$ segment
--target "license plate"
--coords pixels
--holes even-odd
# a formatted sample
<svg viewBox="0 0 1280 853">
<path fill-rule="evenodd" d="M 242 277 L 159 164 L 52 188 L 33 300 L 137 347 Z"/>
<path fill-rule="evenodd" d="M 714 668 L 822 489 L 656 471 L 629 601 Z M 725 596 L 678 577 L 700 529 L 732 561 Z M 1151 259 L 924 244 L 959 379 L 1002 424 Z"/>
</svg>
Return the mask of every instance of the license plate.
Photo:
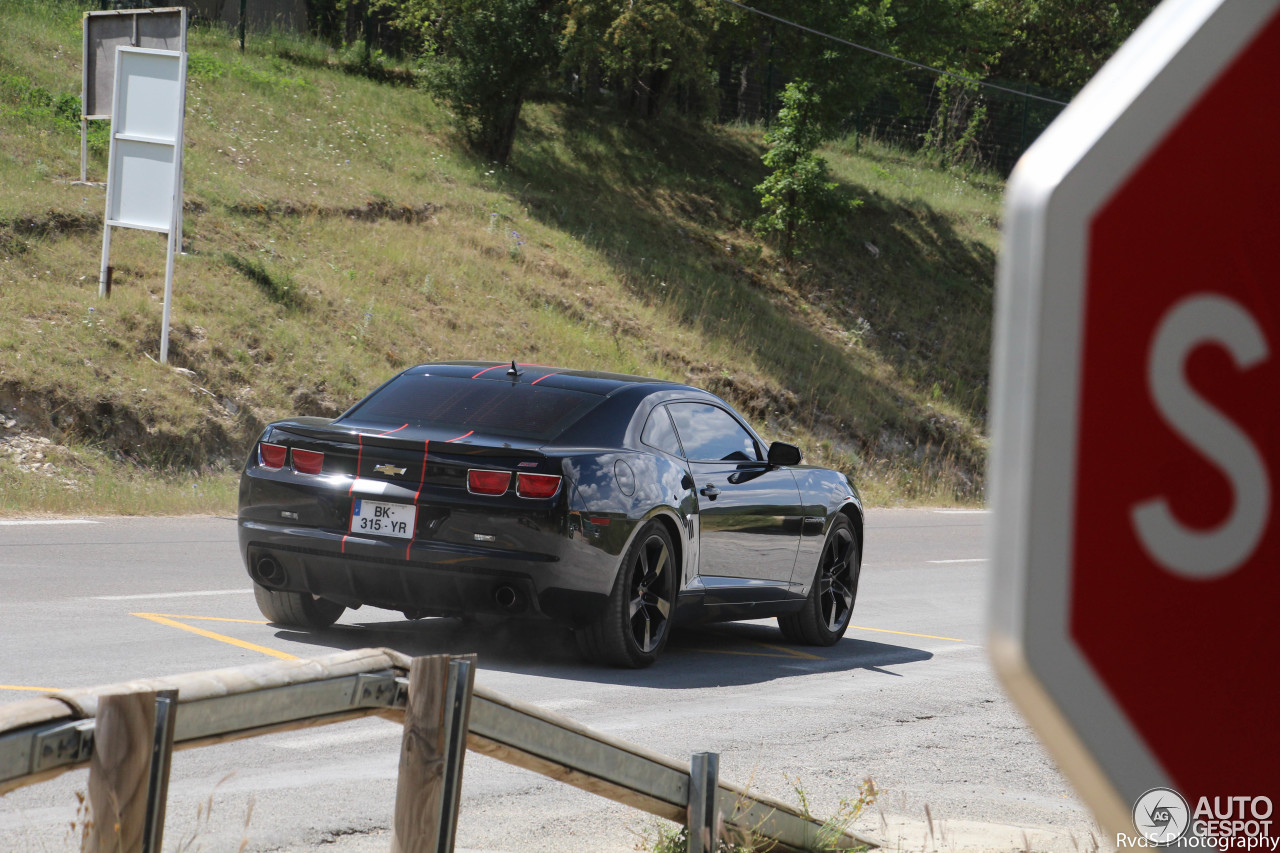
<svg viewBox="0 0 1280 853">
<path fill-rule="evenodd" d="M 415 535 L 416 506 L 412 505 L 355 499 L 350 524 L 350 532 L 410 539 Z"/>
</svg>

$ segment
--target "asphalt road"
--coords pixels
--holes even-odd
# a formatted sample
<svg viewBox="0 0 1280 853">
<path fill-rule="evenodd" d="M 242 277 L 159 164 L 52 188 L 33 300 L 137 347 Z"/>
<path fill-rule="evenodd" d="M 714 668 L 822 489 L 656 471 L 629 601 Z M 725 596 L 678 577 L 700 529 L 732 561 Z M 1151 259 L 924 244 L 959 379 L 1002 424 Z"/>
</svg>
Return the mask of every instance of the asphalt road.
<svg viewBox="0 0 1280 853">
<path fill-rule="evenodd" d="M 829 650 L 786 646 L 772 620 L 677 632 L 656 667 L 635 673 L 583 665 L 566 633 L 542 625 L 465 627 L 455 620 L 407 621 L 381 610 L 348 611 L 335 628 L 312 636 L 263 623 L 239 560 L 231 518 L 101 519 L 56 523 L 0 521 L 0 702 L 20 701 L 42 688 L 69 688 L 259 662 L 271 651 L 303 656 L 369 646 L 389 646 L 406 653 L 479 652 L 478 683 L 685 761 L 695 751 L 720 752 L 722 777 L 795 803 L 801 788 L 814 815 L 829 815 L 869 777 L 883 793 L 854 826 L 906 850 L 1088 850 L 1101 834 L 996 683 L 983 649 L 986 586 L 985 513 L 930 510 L 882 510 L 869 513 L 864 569 L 852 629 Z M 236 850 L 246 837 L 245 851 L 387 850 L 400 734 L 391 722 L 366 720 L 177 753 L 174 759 L 165 850 Z M 466 761 L 458 847 L 489 851 L 632 851 L 656 823 L 648 816 L 474 753 Z M 80 771 L 0 797 L 0 851 L 75 850 L 76 794 L 86 788 L 87 773 Z"/>
</svg>

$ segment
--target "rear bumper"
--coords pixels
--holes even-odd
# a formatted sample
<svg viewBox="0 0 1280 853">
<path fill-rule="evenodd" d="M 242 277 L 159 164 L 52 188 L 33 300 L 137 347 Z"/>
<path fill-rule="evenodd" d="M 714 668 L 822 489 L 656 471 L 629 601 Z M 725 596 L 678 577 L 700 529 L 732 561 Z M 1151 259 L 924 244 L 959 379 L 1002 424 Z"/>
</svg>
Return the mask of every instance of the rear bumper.
<svg viewBox="0 0 1280 853">
<path fill-rule="evenodd" d="M 403 612 L 411 616 L 482 614 L 549 617 L 572 625 L 593 619 L 604 605 L 617 567 L 610 570 L 599 550 L 565 539 L 559 551 L 547 553 L 440 542 L 367 538 L 318 528 L 268 523 L 241 517 L 238 524 L 240 550 L 253 581 L 270 588 L 311 593 L 352 607 L 367 605 Z"/>
</svg>

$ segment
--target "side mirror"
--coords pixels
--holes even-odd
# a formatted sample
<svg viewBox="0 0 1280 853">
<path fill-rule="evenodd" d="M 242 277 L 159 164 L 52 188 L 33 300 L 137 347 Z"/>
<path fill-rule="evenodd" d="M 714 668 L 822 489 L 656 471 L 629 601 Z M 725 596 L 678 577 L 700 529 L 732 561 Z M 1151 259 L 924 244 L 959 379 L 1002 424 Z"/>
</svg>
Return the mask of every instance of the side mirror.
<svg viewBox="0 0 1280 853">
<path fill-rule="evenodd" d="M 800 449 L 796 446 L 778 441 L 774 441 L 769 448 L 767 458 L 769 465 L 782 467 L 800 464 L 802 456 Z"/>
</svg>

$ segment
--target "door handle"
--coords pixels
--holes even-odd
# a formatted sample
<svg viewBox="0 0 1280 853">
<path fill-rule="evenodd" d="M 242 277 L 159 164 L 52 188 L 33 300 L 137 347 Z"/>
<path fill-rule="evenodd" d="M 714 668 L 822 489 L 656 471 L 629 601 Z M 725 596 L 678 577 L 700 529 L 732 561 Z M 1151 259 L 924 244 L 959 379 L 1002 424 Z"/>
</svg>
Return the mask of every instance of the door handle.
<svg viewBox="0 0 1280 853">
<path fill-rule="evenodd" d="M 713 484 L 708 484 L 699 490 L 700 494 L 714 501 L 721 491 Z"/>
</svg>

